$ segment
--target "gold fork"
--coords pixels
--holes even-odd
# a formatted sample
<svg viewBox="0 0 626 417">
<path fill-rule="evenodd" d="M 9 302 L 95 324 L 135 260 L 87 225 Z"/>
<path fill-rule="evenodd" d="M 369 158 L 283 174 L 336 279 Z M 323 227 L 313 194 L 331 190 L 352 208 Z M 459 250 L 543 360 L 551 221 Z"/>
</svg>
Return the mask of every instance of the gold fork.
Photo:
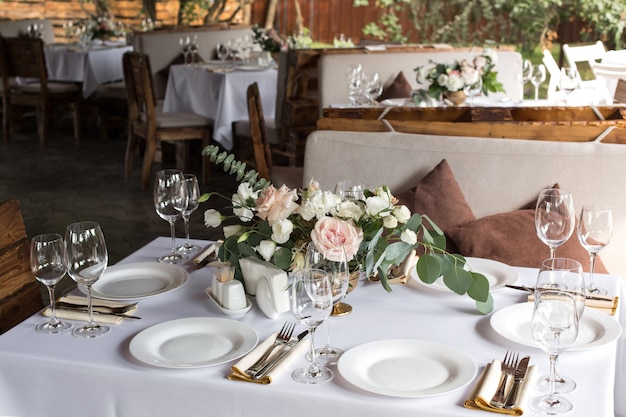
<svg viewBox="0 0 626 417">
<path fill-rule="evenodd" d="M 500 408 L 504 406 L 505 398 L 505 390 L 507 381 L 509 376 L 513 376 L 516 370 L 518 362 L 518 353 L 514 353 L 507 350 L 503 362 L 502 360 L 501 375 L 499 385 L 497 390 L 490 403 L 492 406 Z"/>
</svg>

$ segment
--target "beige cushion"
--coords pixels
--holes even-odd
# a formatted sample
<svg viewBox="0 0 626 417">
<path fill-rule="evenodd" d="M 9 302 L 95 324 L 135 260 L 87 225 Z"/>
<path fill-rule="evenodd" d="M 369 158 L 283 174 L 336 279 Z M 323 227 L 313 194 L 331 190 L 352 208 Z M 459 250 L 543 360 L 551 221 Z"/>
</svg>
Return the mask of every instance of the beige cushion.
<svg viewBox="0 0 626 417">
<path fill-rule="evenodd" d="M 213 121 L 210 119 L 193 113 L 183 112 L 168 112 L 164 113 L 157 113 L 157 127 L 162 128 L 177 128 L 182 127 L 205 126 L 211 125 Z"/>
<path fill-rule="evenodd" d="M 93 98 L 98 99 L 114 99 L 127 100 L 127 92 L 124 80 L 116 82 L 107 83 L 103 84 L 99 84 L 93 94 Z"/>
</svg>

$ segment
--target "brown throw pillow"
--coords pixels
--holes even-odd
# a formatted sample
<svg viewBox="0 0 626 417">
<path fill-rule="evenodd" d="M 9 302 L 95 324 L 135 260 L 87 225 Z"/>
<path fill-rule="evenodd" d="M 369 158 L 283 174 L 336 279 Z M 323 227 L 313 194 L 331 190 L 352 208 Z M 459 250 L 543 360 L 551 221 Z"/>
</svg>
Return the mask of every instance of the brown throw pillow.
<svg viewBox="0 0 626 417">
<path fill-rule="evenodd" d="M 396 195 L 400 203 L 406 205 L 412 213 L 425 214 L 437 224 L 447 236 L 449 230 L 456 226 L 470 222 L 476 219 L 461 190 L 447 161 L 444 159 L 412 189 Z M 447 238 L 447 250 L 454 253 L 459 252 L 451 240 Z"/>
<path fill-rule="evenodd" d="M 542 261 L 550 257 L 549 248 L 537 237 L 534 222 L 534 209 L 524 209 L 488 216 L 450 229 L 448 234 L 458 247 L 460 253 L 465 256 L 491 259 L 514 266 L 538 268 Z M 588 254 L 578 241 L 574 234 L 569 240 L 557 249 L 556 253 L 557 257 L 565 257 L 575 259 L 581 263 L 585 271 L 589 270 L 590 263 Z M 595 271 L 599 273 L 609 273 L 598 256 Z"/>
<path fill-rule="evenodd" d="M 380 102 L 386 99 L 403 98 L 410 98 L 412 93 L 413 89 L 411 85 L 407 80 L 402 71 L 401 71 L 390 85 L 385 87 L 384 88 L 382 93 L 377 100 Z"/>
</svg>

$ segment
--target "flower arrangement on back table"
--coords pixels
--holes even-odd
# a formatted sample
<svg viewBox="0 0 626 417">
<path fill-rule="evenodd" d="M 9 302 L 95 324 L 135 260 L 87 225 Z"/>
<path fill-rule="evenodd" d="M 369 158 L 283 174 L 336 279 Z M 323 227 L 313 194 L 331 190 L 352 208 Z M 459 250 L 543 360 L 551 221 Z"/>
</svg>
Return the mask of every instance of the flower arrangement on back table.
<svg viewBox="0 0 626 417">
<path fill-rule="evenodd" d="M 476 56 L 471 63 L 468 60 L 456 61 L 452 63 L 437 63 L 430 61 L 434 66 L 427 68 L 423 66 L 415 68 L 417 84 L 422 84 L 429 82 L 430 84 L 427 90 L 421 89 L 414 93 L 414 100 L 419 102 L 425 99 L 427 95 L 433 98 L 438 99 L 451 93 L 461 91 L 467 86 L 472 86 L 477 84 L 482 78 L 482 91 L 486 96 L 490 92 L 505 92 L 503 84 L 497 80 L 497 71 L 493 71 L 497 63 L 497 56 L 494 49 L 490 48 L 485 48 L 482 54 Z"/>
<path fill-rule="evenodd" d="M 107 13 L 98 16 L 90 15 L 89 17 L 78 22 L 79 27 L 84 28 L 85 32 L 90 33 L 93 39 L 99 39 L 106 40 L 110 38 L 126 35 L 123 25 L 121 23 L 117 23 L 111 15 Z"/>
<path fill-rule="evenodd" d="M 252 26 L 253 36 L 253 41 L 260 46 L 262 50 L 272 53 L 276 53 L 283 49 L 287 47 L 287 41 L 278 34 L 275 29 L 265 29 L 257 24 Z"/>
<path fill-rule="evenodd" d="M 318 248 L 327 249 L 329 254 L 338 244 L 343 247 L 352 270 L 362 269 L 368 277 L 378 274 L 385 290 L 391 291 L 388 281 L 388 270 L 395 265 L 400 265 L 411 251 L 422 245 L 425 253 L 419 257 L 416 268 L 420 279 L 431 284 L 441 276 L 446 286 L 459 295 L 467 294 L 474 300 L 479 311 L 489 313 L 493 307 L 488 280 L 481 274 L 465 269 L 465 259 L 459 255 L 453 255 L 445 251 L 445 238 L 442 231 L 425 215 L 411 214 L 407 207 L 399 204 L 386 186 L 364 191 L 364 200 L 345 200 L 331 192 L 322 190 L 314 180 L 306 189 L 297 190 L 282 186 L 278 189 L 263 179 L 253 170 L 246 171 L 246 165 L 214 145 L 205 147 L 202 153 L 214 163 L 223 165 L 225 172 L 235 175 L 240 183 L 236 193 L 230 198 L 214 193 L 204 194 L 198 201 L 205 202 L 215 195 L 231 201 L 233 216 L 226 216 L 214 209 L 205 210 L 204 219 L 207 227 L 218 227 L 227 219 L 238 218 L 241 224 L 224 226 L 224 241 L 219 250 L 218 259 L 235 267 L 235 277 L 243 282 L 239 262 L 241 258 L 252 256 L 265 260 L 286 272 L 302 268 L 307 244 L 313 241 Z"/>
</svg>

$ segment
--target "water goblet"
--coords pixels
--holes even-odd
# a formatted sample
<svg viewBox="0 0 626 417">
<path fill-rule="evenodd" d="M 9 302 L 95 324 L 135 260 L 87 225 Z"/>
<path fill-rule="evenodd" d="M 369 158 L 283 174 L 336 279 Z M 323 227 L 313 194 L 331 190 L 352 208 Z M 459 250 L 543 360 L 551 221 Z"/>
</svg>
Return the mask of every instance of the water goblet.
<svg viewBox="0 0 626 417">
<path fill-rule="evenodd" d="M 329 381 L 334 375 L 329 368 L 317 364 L 315 350 L 315 331 L 328 317 L 332 309 L 332 289 L 326 272 L 318 269 L 302 269 L 294 273 L 291 288 L 290 307 L 295 318 L 308 328 L 310 339 L 310 367 L 295 370 L 292 375 L 296 381 L 309 384 L 319 384 Z"/>
<path fill-rule="evenodd" d="M 476 82 L 472 84 L 466 84 L 463 89 L 465 93 L 470 99 L 470 106 L 474 106 L 474 97 L 480 95 L 482 91 L 483 87 L 482 77 L 478 76 Z"/>
<path fill-rule="evenodd" d="M 189 222 L 191 214 L 197 209 L 199 205 L 198 200 L 200 193 L 198 182 L 196 176 L 192 174 L 184 174 L 184 178 L 187 189 L 187 204 L 185 209 L 181 213 L 185 227 L 185 242 L 182 246 L 178 247 L 177 252 L 188 253 L 196 251 L 200 249 L 200 246 L 189 243 Z"/>
<path fill-rule="evenodd" d="M 585 308 L 586 296 L 585 281 L 582 266 L 578 261 L 567 258 L 551 258 L 543 261 L 535 284 L 535 291 L 538 292 L 545 290 L 555 289 L 568 292 L 574 299 L 578 320 L 580 320 Z M 555 366 L 555 376 L 554 381 L 555 389 L 555 393 L 564 394 L 572 391 L 576 388 L 576 384 L 571 378 L 560 376 L 556 370 L 556 363 Z M 539 378 L 537 386 L 540 390 L 545 391 L 550 390 L 550 375 L 544 375 Z"/>
<path fill-rule="evenodd" d="M 556 249 L 568 240 L 571 236 L 574 230 L 575 224 L 575 216 L 573 200 L 569 192 L 556 188 L 549 188 L 541 191 L 538 197 L 535 212 L 535 222 L 536 232 L 538 236 L 550 249 L 550 258 L 555 258 Z"/>
<path fill-rule="evenodd" d="M 532 66 L 533 68 L 531 61 L 527 59 L 526 58 L 523 62 L 522 69 L 520 73 L 518 74 L 517 79 L 520 81 L 522 89 L 522 101 L 524 97 L 524 92 L 526 84 L 530 81 L 531 71 L 532 73 Z"/>
<path fill-rule="evenodd" d="M 531 82 L 535 88 L 535 92 L 534 99 L 537 100 L 539 99 L 539 87 L 546 79 L 546 68 L 542 63 L 537 65 L 533 66 L 530 79 Z"/>
<path fill-rule="evenodd" d="M 93 312 L 91 286 L 105 273 L 108 261 L 108 253 L 103 233 L 97 222 L 79 222 L 69 225 L 66 230 L 65 241 L 65 260 L 68 273 L 76 283 L 85 287 L 88 301 L 88 323 L 73 330 L 75 336 L 87 338 L 92 338 L 104 335 L 110 330 L 109 326 L 96 324 L 93 319 Z"/>
<path fill-rule="evenodd" d="M 169 222 L 171 235 L 171 253 L 159 257 L 159 262 L 174 264 L 184 261 L 186 257 L 176 251 L 175 240 L 175 221 L 182 216 L 182 212 L 187 206 L 187 190 L 183 173 L 181 170 L 168 169 L 157 172 L 154 188 L 154 203 L 157 214 L 163 219 Z"/>
<path fill-rule="evenodd" d="M 350 273 L 345 252 L 342 246 L 338 246 L 334 248 L 327 253 L 319 249 L 314 242 L 309 242 L 305 256 L 304 268 L 307 269 L 311 268 L 324 270 L 327 273 L 332 292 L 332 296 L 333 308 L 331 312 L 331 316 L 339 316 L 347 314 L 351 312 L 352 308 L 346 304 L 348 309 L 338 306 L 341 300 L 345 295 L 349 285 Z M 317 356 L 324 364 L 328 365 L 335 364 L 343 352 L 343 350 L 331 346 L 328 326 L 330 326 L 327 319 L 324 324 L 326 339 L 326 345 L 316 351 Z"/>
<path fill-rule="evenodd" d="M 596 285 L 594 281 L 594 273 L 597 254 L 610 242 L 613 230 L 613 218 L 611 209 L 607 206 L 584 205 L 582 208 L 577 229 L 577 235 L 581 245 L 588 251 L 590 258 L 590 268 L 588 285 L 586 289 L 588 293 L 603 294 L 607 294 L 607 290 Z"/>
<path fill-rule="evenodd" d="M 363 68 L 361 64 L 355 64 L 348 67 L 345 73 L 345 81 L 348 87 L 348 96 L 354 107 L 360 104 L 360 100 L 363 95 Z"/>
<path fill-rule="evenodd" d="M 378 71 L 373 73 L 367 73 L 363 75 L 363 81 L 364 85 L 363 90 L 365 96 L 368 100 L 368 105 L 375 105 L 376 103 L 375 99 L 379 97 L 383 90 L 383 86 Z"/>
<path fill-rule="evenodd" d="M 58 320 L 56 316 L 55 299 L 55 287 L 65 274 L 66 270 L 64 258 L 64 242 L 62 236 L 54 233 L 37 235 L 31 240 L 30 253 L 30 265 L 36 279 L 47 287 L 50 301 L 51 316 L 49 321 L 45 321 L 36 326 L 37 332 L 48 334 L 52 334 L 61 333 L 71 328 L 71 323 Z"/>
<path fill-rule="evenodd" d="M 534 339 L 539 345 L 542 350 L 548 354 L 550 361 L 550 388 L 548 393 L 531 399 L 528 406 L 536 412 L 543 414 L 556 415 L 568 412 L 573 409 L 573 404 L 567 399 L 556 394 L 555 388 L 556 374 L 556 362 L 559 354 L 574 343 L 578 334 L 578 325 L 579 321 L 574 297 L 568 291 L 552 288 L 535 292 L 535 299 L 531 327 L 531 331 Z"/>
<path fill-rule="evenodd" d="M 364 188 L 363 184 L 349 180 L 341 180 L 336 184 L 334 193 L 339 196 L 344 200 L 364 200 Z"/>
<path fill-rule="evenodd" d="M 579 81 L 579 77 L 578 73 L 575 68 L 562 67 L 559 82 L 560 89 L 565 92 L 566 96 L 566 104 L 568 104 L 570 94 L 576 89 L 580 87 Z"/>
<path fill-rule="evenodd" d="M 230 42 L 228 41 L 229 42 L 224 42 L 216 44 L 216 50 L 218 59 L 221 60 L 223 65 L 227 62 L 226 61 L 230 55 Z"/>
</svg>

